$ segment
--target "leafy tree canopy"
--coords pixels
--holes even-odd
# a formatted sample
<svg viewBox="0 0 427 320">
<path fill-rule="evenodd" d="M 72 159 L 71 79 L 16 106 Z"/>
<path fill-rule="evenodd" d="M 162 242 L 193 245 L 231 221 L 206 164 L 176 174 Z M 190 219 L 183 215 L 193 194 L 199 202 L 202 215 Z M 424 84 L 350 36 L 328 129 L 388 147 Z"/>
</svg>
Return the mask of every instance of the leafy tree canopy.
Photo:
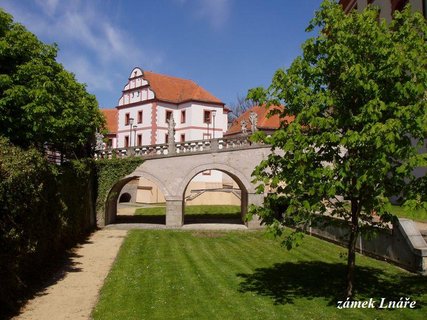
<svg viewBox="0 0 427 320">
<path fill-rule="evenodd" d="M 46 143 L 67 154 L 86 155 L 92 141 L 94 133 L 103 123 L 103 118 L 98 108 L 98 104 L 95 97 L 87 92 L 85 86 L 76 81 L 74 75 L 68 72 L 56 61 L 57 47 L 44 44 L 40 41 L 22 25 L 14 22 L 11 16 L 0 9 L 0 134 L 9 138 L 12 143 L 24 147 L 34 146 L 41 150 Z"/>
<path fill-rule="evenodd" d="M 273 153 L 255 169 L 254 176 L 259 185 L 259 192 L 270 190 L 263 207 L 257 209 L 257 213 L 280 234 L 284 225 L 291 221 L 297 228 L 308 224 L 322 214 L 328 214 L 348 220 L 350 229 L 347 284 L 347 296 L 353 296 L 353 275 L 356 237 L 362 225 L 373 223 L 373 213 L 381 217 L 381 222 L 391 221 L 389 197 L 400 194 L 410 204 L 426 202 L 426 177 L 416 178 L 413 174 L 414 168 L 426 162 L 426 154 L 419 152 L 427 136 L 427 23 L 419 13 L 412 14 L 408 8 L 395 14 L 393 21 L 389 23 L 378 19 L 378 10 L 370 6 L 362 12 L 344 13 L 341 6 L 330 0 L 325 0 L 306 30 L 319 32 L 304 43 L 302 56 L 298 57 L 287 70 L 277 70 L 268 89 L 256 88 L 249 91 L 248 98 L 270 105 L 286 105 L 280 116 L 294 115 L 296 120 L 289 124 L 283 123 L 281 128 L 270 137 L 266 137 L 259 133 L 257 138 L 271 144 Z M 295 232 L 285 243 L 290 244 L 296 237 Z"/>
</svg>

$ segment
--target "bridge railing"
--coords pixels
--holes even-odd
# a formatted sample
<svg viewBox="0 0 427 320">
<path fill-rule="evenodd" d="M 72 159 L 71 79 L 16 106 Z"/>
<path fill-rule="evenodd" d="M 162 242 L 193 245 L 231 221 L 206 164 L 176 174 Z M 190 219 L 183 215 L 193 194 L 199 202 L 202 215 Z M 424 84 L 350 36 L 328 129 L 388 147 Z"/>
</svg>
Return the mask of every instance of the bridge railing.
<svg viewBox="0 0 427 320">
<path fill-rule="evenodd" d="M 205 140 L 197 140 L 182 142 L 176 142 L 170 145 L 166 143 L 153 145 L 122 148 L 112 148 L 95 151 L 95 158 L 98 159 L 124 158 L 133 156 L 146 157 L 163 157 L 177 155 L 182 155 L 190 153 L 200 153 L 217 152 L 235 149 L 253 148 L 261 145 L 255 145 L 249 140 L 248 136 L 239 136 L 241 137 L 227 138 L 220 138 Z"/>
</svg>

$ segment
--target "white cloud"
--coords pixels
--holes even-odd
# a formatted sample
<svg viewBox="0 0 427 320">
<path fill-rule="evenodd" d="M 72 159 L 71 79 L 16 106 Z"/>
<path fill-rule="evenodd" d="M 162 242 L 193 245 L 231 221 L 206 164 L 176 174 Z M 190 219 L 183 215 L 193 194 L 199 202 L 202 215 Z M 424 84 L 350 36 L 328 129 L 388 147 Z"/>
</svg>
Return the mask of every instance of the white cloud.
<svg viewBox="0 0 427 320">
<path fill-rule="evenodd" d="M 231 9 L 231 0 L 200 0 L 200 6 L 198 9 L 198 15 L 202 18 L 207 18 L 212 26 L 216 29 L 222 28 L 225 23 L 228 19 Z"/>
<path fill-rule="evenodd" d="M 231 4 L 232 0 L 175 0 L 173 1 L 182 6 L 187 5 L 191 5 L 193 8 L 195 16 L 199 19 L 208 21 L 209 24 L 215 29 L 221 29 L 225 24 L 229 18 L 231 11 Z"/>
<path fill-rule="evenodd" d="M 155 68 L 161 65 L 163 54 L 152 49 L 144 49 L 134 36 L 114 22 L 102 5 L 106 2 L 71 0 L 73 1 L 45 0 L 35 0 L 34 3 L 39 10 L 26 10 L 24 3 L 6 2 L 10 12 L 14 15 L 15 19 L 23 24 L 45 42 L 51 43 L 56 42 L 59 46 L 58 60 L 64 65 L 66 69 L 74 73 L 78 81 L 86 83 L 90 92 L 107 92 L 116 91 L 118 96 L 123 85 L 122 81 L 126 78 L 132 67 L 137 65 L 147 68 Z M 111 101 L 112 106 L 117 101 Z"/>
<path fill-rule="evenodd" d="M 36 0 L 37 4 L 42 7 L 46 14 L 50 16 L 54 15 L 55 12 L 57 8 L 59 0 Z"/>
</svg>

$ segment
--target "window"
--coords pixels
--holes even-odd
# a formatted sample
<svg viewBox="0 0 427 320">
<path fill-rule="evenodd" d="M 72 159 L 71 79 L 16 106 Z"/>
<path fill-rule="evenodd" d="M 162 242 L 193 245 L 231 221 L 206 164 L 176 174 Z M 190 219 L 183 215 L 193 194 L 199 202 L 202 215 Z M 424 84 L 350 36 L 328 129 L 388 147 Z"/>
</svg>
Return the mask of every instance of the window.
<svg viewBox="0 0 427 320">
<path fill-rule="evenodd" d="M 142 123 L 143 121 L 143 111 L 138 111 L 137 121 L 138 123 Z"/>
<path fill-rule="evenodd" d="M 211 111 L 209 110 L 205 110 L 204 113 L 204 118 L 203 116 L 204 122 L 205 123 L 209 123 L 210 125 L 211 121 Z"/>
<path fill-rule="evenodd" d="M 138 134 L 137 137 L 137 146 L 142 146 L 142 134 Z"/>
<path fill-rule="evenodd" d="M 186 121 L 186 110 L 182 110 L 181 113 L 181 123 L 185 123 Z"/>
<path fill-rule="evenodd" d="M 168 120 L 172 117 L 172 111 L 167 110 L 166 113 L 165 121 L 167 124 Z"/>
<path fill-rule="evenodd" d="M 185 142 L 185 134 L 181 134 L 180 138 L 180 142 Z"/>
<path fill-rule="evenodd" d="M 129 125 L 130 118 L 130 114 L 128 113 L 126 113 L 125 116 L 125 124 L 126 126 Z"/>
<path fill-rule="evenodd" d="M 109 138 L 107 143 L 107 147 L 111 148 L 113 144 L 113 139 Z"/>
<path fill-rule="evenodd" d="M 168 143 L 168 134 L 165 134 L 165 143 Z"/>
<path fill-rule="evenodd" d="M 125 148 L 128 148 L 129 146 L 129 136 L 125 136 L 124 139 L 124 144 Z"/>
</svg>

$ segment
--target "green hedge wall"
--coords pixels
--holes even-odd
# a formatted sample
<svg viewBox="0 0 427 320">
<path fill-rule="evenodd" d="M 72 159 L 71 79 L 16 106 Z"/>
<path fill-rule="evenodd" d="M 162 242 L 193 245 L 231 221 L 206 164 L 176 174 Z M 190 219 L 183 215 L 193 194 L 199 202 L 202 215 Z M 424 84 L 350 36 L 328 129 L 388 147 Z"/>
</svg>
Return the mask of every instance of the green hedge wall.
<svg viewBox="0 0 427 320">
<path fill-rule="evenodd" d="M 74 245 L 96 227 L 96 215 L 97 211 L 102 213 L 109 190 L 121 179 L 136 169 L 144 160 L 135 158 L 94 161 L 90 159 L 69 161 L 60 166 L 49 163 L 41 153 L 35 149 L 24 150 L 11 144 L 6 138 L 0 137 L 0 319 L 14 312 L 19 305 L 18 301 L 23 297 L 32 281 L 48 263 L 63 253 L 65 249 Z"/>
<path fill-rule="evenodd" d="M 72 161 L 60 166 L 48 163 L 41 153 L 34 149 L 23 150 L 12 145 L 4 138 L 0 137 L 0 306 L 0 318 L 6 314 L 11 312 L 18 306 L 17 302 L 25 293 L 30 282 L 48 262 L 81 239 L 95 226 L 95 194 L 94 190 L 95 180 L 92 160 Z"/>
</svg>

